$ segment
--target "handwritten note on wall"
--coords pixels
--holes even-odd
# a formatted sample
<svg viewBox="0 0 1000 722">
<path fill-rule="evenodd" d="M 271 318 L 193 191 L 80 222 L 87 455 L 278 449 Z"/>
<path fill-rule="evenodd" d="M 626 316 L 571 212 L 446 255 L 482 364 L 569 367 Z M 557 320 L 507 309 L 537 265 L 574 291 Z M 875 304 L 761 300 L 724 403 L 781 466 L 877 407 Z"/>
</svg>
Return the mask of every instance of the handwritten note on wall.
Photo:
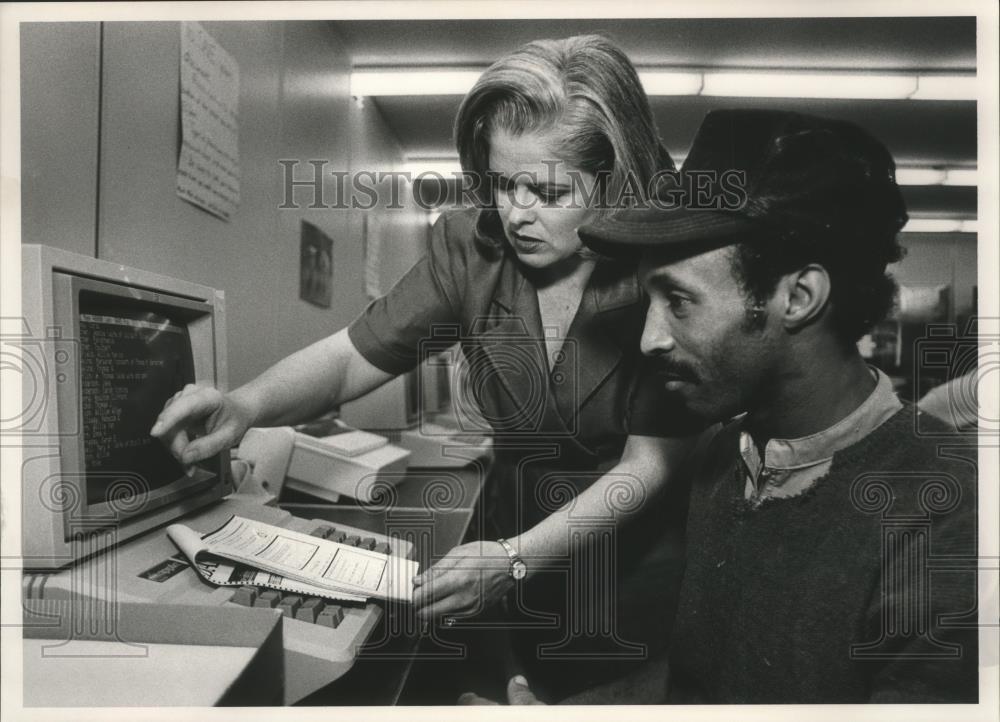
<svg viewBox="0 0 1000 722">
<path fill-rule="evenodd" d="M 239 86 L 239 68 L 234 59 L 196 22 L 182 22 L 180 70 L 181 144 L 177 174 L 177 193 L 182 198 L 225 220 L 229 220 L 240 201 L 240 169 L 238 145 L 239 123 L 238 108 Z"/>
</svg>

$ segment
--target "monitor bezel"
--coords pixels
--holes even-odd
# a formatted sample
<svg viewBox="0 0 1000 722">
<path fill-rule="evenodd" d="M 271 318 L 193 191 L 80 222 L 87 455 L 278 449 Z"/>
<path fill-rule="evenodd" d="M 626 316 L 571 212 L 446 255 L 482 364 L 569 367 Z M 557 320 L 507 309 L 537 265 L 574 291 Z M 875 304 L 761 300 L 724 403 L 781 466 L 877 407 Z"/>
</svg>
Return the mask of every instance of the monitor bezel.
<svg viewBox="0 0 1000 722">
<path fill-rule="evenodd" d="M 149 516 L 189 497 L 194 498 L 226 483 L 220 455 L 195 467 L 194 477 L 184 475 L 147 495 L 140 505 L 135 505 L 135 499 L 124 498 L 92 504 L 88 503 L 85 486 L 87 475 L 83 443 L 82 366 L 81 347 L 74 342 L 73 382 L 57 386 L 59 423 L 61 428 L 77 428 L 81 433 L 59 437 L 63 471 L 60 482 L 64 485 L 62 519 L 63 540 L 70 543 L 81 533 L 90 534 L 101 528 L 121 528 L 136 519 Z M 192 361 L 195 381 L 215 378 L 214 362 L 197 352 L 196 348 L 214 348 L 212 321 L 214 308 L 211 304 L 159 291 L 149 290 L 108 280 L 101 280 L 55 270 L 52 277 L 54 319 L 65 337 L 77 342 L 81 337 L 80 320 L 80 293 L 93 292 L 106 297 L 153 303 L 180 313 L 187 325 L 192 347 Z M 121 477 L 127 479 L 127 471 Z"/>
</svg>

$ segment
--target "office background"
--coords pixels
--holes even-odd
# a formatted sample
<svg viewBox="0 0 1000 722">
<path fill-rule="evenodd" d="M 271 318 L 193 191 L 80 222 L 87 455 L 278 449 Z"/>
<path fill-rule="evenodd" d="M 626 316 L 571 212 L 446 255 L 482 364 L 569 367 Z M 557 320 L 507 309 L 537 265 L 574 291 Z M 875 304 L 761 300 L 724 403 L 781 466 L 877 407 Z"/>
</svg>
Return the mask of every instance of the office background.
<svg viewBox="0 0 1000 722">
<path fill-rule="evenodd" d="M 311 191 L 297 191 L 298 208 L 283 208 L 285 176 L 279 160 L 300 160 L 295 177 L 310 178 L 309 160 L 325 160 L 325 169 L 350 172 L 403 170 L 412 162 L 455 162 L 449 133 L 461 94 L 399 95 L 354 100 L 350 85 L 352 68 L 484 67 L 503 53 L 531 39 L 600 31 L 610 34 L 641 68 L 783 69 L 974 73 L 976 68 L 976 18 L 844 18 L 838 19 L 537 20 L 204 22 L 204 28 L 238 61 L 242 203 L 227 223 L 181 200 L 174 191 L 180 134 L 178 22 L 30 23 L 21 26 L 22 238 L 224 289 L 227 295 L 230 385 L 239 386 L 291 351 L 346 325 L 364 307 L 364 216 L 377 217 L 390 246 L 381 253 L 383 286 L 400 276 L 424 251 L 430 216 L 404 187 L 402 209 L 346 210 L 310 209 Z M 735 105 L 781 107 L 857 120 L 886 142 L 902 167 L 974 169 L 977 159 L 975 100 L 765 98 L 683 95 L 651 98 L 664 141 L 672 153 L 682 157 L 705 111 Z M 895 272 L 904 285 L 947 285 L 949 321 L 970 312 L 976 280 L 976 233 L 949 231 L 903 234 L 909 255 Z M 299 299 L 299 235 L 303 219 L 334 239 L 332 301 L 327 309 Z M 950 221 L 940 228 L 957 228 L 976 217 L 976 185 L 947 185 L 936 181 L 904 188 L 912 217 Z M 323 193 L 328 203 L 337 196 L 333 179 L 328 172 Z"/>
</svg>

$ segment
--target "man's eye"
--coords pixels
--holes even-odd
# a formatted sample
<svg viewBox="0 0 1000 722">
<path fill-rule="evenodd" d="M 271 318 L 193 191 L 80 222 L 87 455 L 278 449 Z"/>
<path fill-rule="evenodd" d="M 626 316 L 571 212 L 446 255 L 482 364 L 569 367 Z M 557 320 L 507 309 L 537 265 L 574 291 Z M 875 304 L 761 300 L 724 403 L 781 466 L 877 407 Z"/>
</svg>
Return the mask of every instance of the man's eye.
<svg viewBox="0 0 1000 722">
<path fill-rule="evenodd" d="M 667 297 L 668 304 L 671 310 L 676 314 L 686 313 L 690 304 L 690 300 L 686 297 L 676 294 L 669 294 Z"/>
</svg>

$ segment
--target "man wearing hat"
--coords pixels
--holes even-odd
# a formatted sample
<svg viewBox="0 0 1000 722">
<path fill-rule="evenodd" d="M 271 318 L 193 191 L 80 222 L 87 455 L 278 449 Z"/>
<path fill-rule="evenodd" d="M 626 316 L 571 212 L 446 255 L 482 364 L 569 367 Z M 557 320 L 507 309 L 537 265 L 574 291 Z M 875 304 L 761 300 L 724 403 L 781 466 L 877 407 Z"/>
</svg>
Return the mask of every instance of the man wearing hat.
<svg viewBox="0 0 1000 722">
<path fill-rule="evenodd" d="M 891 310 L 895 287 L 884 269 L 903 255 L 895 237 L 907 219 L 891 156 L 881 143 L 853 124 L 785 112 L 727 109 L 707 114 L 679 177 L 667 179 L 658 201 L 579 229 L 584 242 L 601 254 L 639 254 L 640 278 L 650 298 L 641 349 L 658 369 L 666 387 L 691 409 L 722 425 L 706 445 L 692 486 L 687 529 L 687 564 L 667 659 L 651 661 L 644 673 L 566 702 L 789 703 L 976 702 L 978 698 L 975 446 L 963 446 L 922 418 L 918 437 L 915 408 L 898 400 L 886 375 L 864 364 L 855 342 Z M 532 702 L 528 685 L 510 681 L 510 702 Z M 731 203 L 733 171 L 742 182 L 738 203 Z"/>
</svg>

